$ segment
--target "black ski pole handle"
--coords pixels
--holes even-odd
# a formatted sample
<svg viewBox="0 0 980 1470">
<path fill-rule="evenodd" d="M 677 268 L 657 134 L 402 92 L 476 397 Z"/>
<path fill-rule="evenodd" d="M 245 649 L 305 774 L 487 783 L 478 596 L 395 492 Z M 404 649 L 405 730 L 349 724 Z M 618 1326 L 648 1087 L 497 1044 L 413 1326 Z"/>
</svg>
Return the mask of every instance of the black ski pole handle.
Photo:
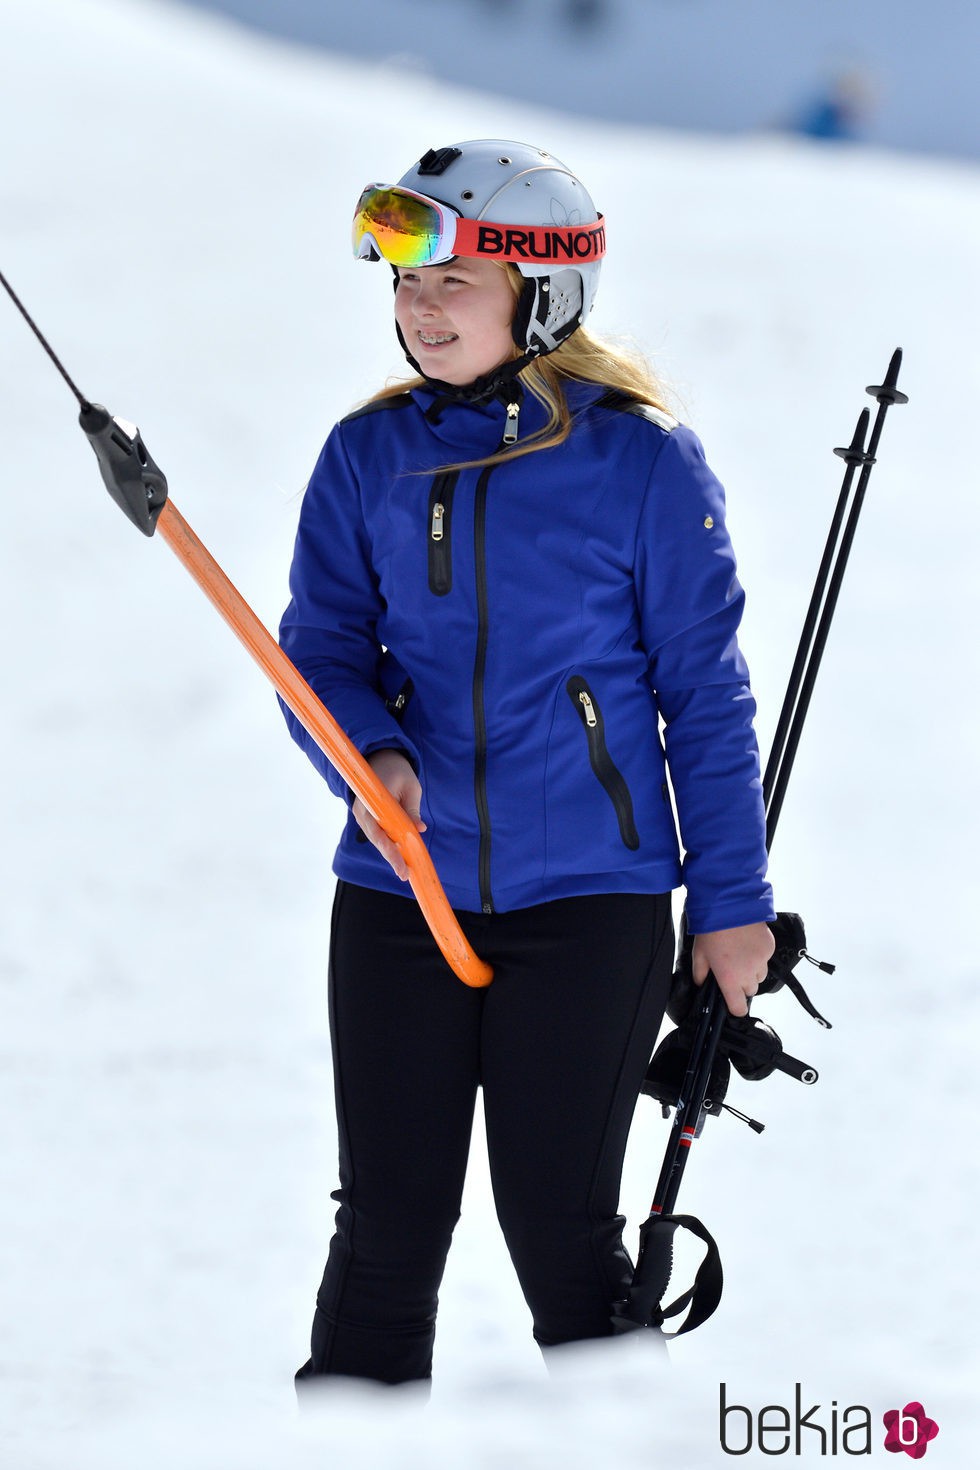
<svg viewBox="0 0 980 1470">
<path fill-rule="evenodd" d="M 650 1215 L 664 1215 L 673 1211 L 690 1148 L 700 1131 L 705 1101 L 710 1082 L 714 1060 L 727 1015 L 727 1008 L 714 976 L 709 973 L 703 985 L 697 1029 L 686 1069 L 650 1211 Z"/>
</svg>

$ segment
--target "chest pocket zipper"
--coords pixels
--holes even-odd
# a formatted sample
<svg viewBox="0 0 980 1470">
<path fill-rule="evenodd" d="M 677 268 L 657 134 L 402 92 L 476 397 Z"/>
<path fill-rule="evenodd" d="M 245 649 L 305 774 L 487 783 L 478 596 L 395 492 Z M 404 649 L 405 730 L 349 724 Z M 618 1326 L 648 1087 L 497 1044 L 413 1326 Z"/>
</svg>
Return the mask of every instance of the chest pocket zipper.
<svg viewBox="0 0 980 1470">
<path fill-rule="evenodd" d="M 634 851 L 640 847 L 640 839 L 636 829 L 631 796 L 625 779 L 613 761 L 606 746 L 604 722 L 600 709 L 587 683 L 581 676 L 574 675 L 566 682 L 566 690 L 577 711 L 585 729 L 590 763 L 593 771 L 611 800 L 617 819 L 621 839 L 627 848 Z"/>
<path fill-rule="evenodd" d="M 452 559 L 451 526 L 453 496 L 458 478 L 458 471 L 438 473 L 433 479 L 428 502 L 428 586 L 433 595 L 444 596 L 452 590 Z"/>
</svg>

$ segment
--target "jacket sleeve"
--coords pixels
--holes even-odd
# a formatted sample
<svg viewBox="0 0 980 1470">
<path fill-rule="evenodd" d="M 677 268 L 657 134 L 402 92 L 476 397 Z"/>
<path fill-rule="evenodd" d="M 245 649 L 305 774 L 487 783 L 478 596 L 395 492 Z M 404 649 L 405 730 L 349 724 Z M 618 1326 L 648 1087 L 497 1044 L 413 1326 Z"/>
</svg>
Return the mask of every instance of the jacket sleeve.
<svg viewBox="0 0 980 1470">
<path fill-rule="evenodd" d="M 695 934 L 774 918 L 772 895 L 766 876 L 765 822 L 758 749 L 753 723 L 756 709 L 736 636 L 744 601 L 725 524 L 724 492 L 705 462 L 702 447 L 693 433 L 682 427 L 674 430 L 661 446 L 650 476 L 639 521 L 635 567 L 643 642 L 649 658 L 650 677 L 665 726 L 664 739 L 684 850 L 687 926 Z"/>
<path fill-rule="evenodd" d="M 338 425 L 332 433 L 319 458 L 304 497 L 290 573 L 291 599 L 280 624 L 280 645 L 363 756 L 382 748 L 400 748 L 418 769 L 418 754 L 385 704 L 380 679 L 382 648 L 376 628 L 385 606 L 372 563 L 370 544 L 362 511 L 361 491 Z M 291 733 L 336 794 L 351 800 L 349 788 L 295 716 L 280 701 Z"/>
</svg>

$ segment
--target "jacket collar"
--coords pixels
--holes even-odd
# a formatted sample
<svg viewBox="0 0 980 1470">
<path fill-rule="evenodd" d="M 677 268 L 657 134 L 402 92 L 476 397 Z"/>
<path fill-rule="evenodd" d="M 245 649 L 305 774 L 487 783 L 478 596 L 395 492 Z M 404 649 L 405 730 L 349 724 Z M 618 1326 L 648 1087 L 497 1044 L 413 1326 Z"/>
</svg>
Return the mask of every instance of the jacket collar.
<svg viewBox="0 0 980 1470">
<path fill-rule="evenodd" d="M 544 427 L 548 417 L 544 406 L 517 381 L 503 386 L 493 397 L 483 401 L 469 401 L 463 396 L 450 396 L 438 385 L 429 383 L 411 390 L 411 396 L 420 408 L 433 435 L 441 442 L 465 452 L 465 458 L 481 458 L 494 452 L 501 443 L 507 422 L 507 403 L 520 399 L 518 443 Z M 569 405 L 574 415 L 596 402 L 607 391 L 602 385 L 568 380 L 565 386 Z"/>
</svg>

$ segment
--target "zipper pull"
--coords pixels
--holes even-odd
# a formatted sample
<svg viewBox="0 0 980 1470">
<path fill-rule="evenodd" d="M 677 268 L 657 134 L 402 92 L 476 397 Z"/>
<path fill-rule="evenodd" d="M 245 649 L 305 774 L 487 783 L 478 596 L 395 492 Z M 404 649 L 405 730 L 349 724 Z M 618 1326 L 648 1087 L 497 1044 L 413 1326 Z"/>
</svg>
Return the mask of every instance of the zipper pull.
<svg viewBox="0 0 980 1470">
<path fill-rule="evenodd" d="M 590 728 L 595 728 L 597 725 L 597 719 L 593 703 L 590 696 L 586 691 L 582 690 L 578 696 L 580 702 L 583 708 L 586 725 Z"/>
<path fill-rule="evenodd" d="M 518 402 L 511 402 L 506 408 L 507 420 L 503 436 L 503 444 L 508 446 L 513 444 L 517 441 L 520 406 Z"/>
<path fill-rule="evenodd" d="M 440 542 L 443 538 L 444 530 L 444 521 L 445 509 L 442 503 L 436 503 L 433 508 L 431 524 L 431 539 L 436 542 Z"/>
</svg>

